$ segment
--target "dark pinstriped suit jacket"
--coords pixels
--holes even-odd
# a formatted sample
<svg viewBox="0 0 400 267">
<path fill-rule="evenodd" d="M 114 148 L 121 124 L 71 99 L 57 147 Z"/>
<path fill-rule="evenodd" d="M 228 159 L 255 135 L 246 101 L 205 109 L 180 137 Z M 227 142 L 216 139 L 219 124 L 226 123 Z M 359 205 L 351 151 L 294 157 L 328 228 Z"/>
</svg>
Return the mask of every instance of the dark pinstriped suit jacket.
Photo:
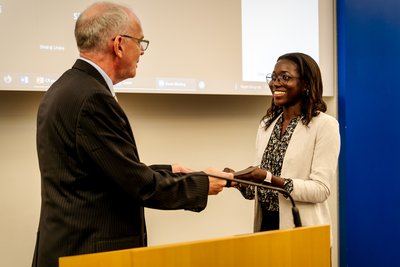
<svg viewBox="0 0 400 267">
<path fill-rule="evenodd" d="M 62 256 L 146 246 L 146 233 L 143 207 L 163 209 L 186 209 L 200 211 L 207 205 L 208 177 L 195 175 L 179 180 L 179 174 L 172 174 L 170 165 L 147 166 L 140 161 L 131 127 L 125 114 L 113 97 L 100 73 L 92 66 L 85 61 L 77 60 L 72 69 L 65 72 L 51 87 L 45 94 L 39 107 L 37 119 L 37 148 L 41 177 L 42 202 L 39 226 L 33 262 L 33 266 L 46 267 L 58 266 L 58 257 Z"/>
</svg>

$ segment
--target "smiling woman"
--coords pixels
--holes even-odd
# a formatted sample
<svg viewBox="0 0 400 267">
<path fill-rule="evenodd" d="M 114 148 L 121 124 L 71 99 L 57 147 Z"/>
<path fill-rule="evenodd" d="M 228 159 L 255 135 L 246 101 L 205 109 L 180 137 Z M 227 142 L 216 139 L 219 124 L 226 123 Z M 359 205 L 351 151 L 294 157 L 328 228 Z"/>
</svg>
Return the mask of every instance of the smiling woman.
<svg viewBox="0 0 400 267">
<path fill-rule="evenodd" d="M 302 215 L 302 222 L 304 226 L 332 224 L 327 201 L 337 176 L 336 172 L 340 147 L 339 125 L 336 119 L 324 113 L 327 108 L 322 96 L 323 91 L 321 74 L 317 63 L 308 55 L 301 53 L 289 53 L 279 57 L 275 65 L 273 73 L 269 77 L 269 83 L 273 96 L 271 104 L 259 125 L 256 142 L 256 164 L 260 166 L 250 173 L 238 178 L 267 182 L 277 187 L 283 188 L 291 194 Z M 254 231 L 263 231 L 290 228 L 294 227 L 291 215 L 291 205 L 289 201 L 274 191 L 254 186 L 241 185 L 237 187 L 246 199 L 256 199 L 256 209 Z"/>
<path fill-rule="evenodd" d="M 150 1 L 144 0 L 134 1 L 123 0 L 119 2 L 130 4 L 141 19 L 145 38 L 153 43 L 141 60 L 140 69 L 134 80 L 130 79 L 116 85 L 116 91 L 123 92 L 197 94 L 262 95 L 270 94 L 269 89 L 265 82 L 265 76 L 273 67 L 275 58 L 286 51 L 301 51 L 312 55 L 315 59 L 328 58 L 327 66 L 332 66 L 333 50 L 326 46 L 319 48 L 320 38 L 320 33 L 333 35 L 332 29 L 324 26 L 332 19 L 331 15 L 318 15 L 324 11 L 331 1 L 301 0 L 274 1 L 224 0 L 214 1 L 154 0 Z M 13 42 L 1 42 L 0 47 L 0 55 L 2 59 L 0 63 L 0 90 L 46 90 L 61 74 L 66 68 L 70 67 L 77 55 L 76 45 L 71 30 L 81 11 L 94 0 L 56 2 L 49 0 L 44 0 L 34 4 L 27 0 L 3 0 L 1 4 L 0 29 L 3 34 L 13 37 Z M 273 26 L 283 12 L 291 19 L 277 27 Z M 7 52 L 15 49 L 19 51 L 18 58 Z M 125 32 L 120 32 L 124 38 L 136 37 Z M 143 48 L 147 48 L 148 43 L 144 40 L 140 42 Z M 271 42 L 271 35 L 280 43 Z M 325 95 L 333 95 L 329 90 Z M 296 42 L 291 42 L 292 38 L 296 38 Z M 292 31 L 296 24 L 296 32 Z"/>
</svg>

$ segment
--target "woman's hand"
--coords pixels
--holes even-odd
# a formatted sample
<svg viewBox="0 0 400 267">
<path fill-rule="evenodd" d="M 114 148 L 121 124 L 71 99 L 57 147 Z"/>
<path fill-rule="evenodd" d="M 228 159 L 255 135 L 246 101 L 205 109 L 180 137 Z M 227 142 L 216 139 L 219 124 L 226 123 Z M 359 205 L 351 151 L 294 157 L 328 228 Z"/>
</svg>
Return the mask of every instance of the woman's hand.
<svg viewBox="0 0 400 267">
<path fill-rule="evenodd" d="M 235 172 L 234 174 L 234 178 L 251 181 L 260 183 L 264 181 L 266 179 L 267 175 L 267 171 L 258 167 L 259 166 L 251 166 L 241 171 Z"/>
</svg>

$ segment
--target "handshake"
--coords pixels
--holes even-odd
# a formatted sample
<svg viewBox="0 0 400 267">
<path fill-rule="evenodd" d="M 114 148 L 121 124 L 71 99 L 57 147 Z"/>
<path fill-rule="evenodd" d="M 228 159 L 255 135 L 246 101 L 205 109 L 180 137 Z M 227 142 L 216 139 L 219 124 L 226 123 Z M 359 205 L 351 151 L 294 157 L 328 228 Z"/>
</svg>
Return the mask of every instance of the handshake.
<svg viewBox="0 0 400 267">
<path fill-rule="evenodd" d="M 232 173 L 235 179 L 238 179 L 257 183 L 261 183 L 265 181 L 271 182 L 272 174 L 266 170 L 262 169 L 258 166 L 251 166 L 247 168 L 239 171 L 235 171 L 232 169 L 227 167 L 222 171 L 225 172 Z M 238 183 L 234 181 L 228 181 L 226 187 L 234 186 Z"/>
<path fill-rule="evenodd" d="M 228 187 L 237 186 L 238 182 L 231 180 L 234 179 L 238 179 L 254 183 L 261 183 L 265 181 L 270 182 L 272 175 L 269 171 L 259 168 L 259 166 L 251 166 L 247 168 L 239 171 L 235 171 L 229 167 L 224 168 L 222 172 L 216 169 L 212 168 L 208 168 L 202 171 L 203 174 L 208 176 L 209 182 L 209 190 L 208 195 L 215 195 L 222 191 L 224 187 Z M 196 171 L 189 169 L 183 167 L 179 165 L 173 165 L 173 172 L 178 172 L 190 174 Z"/>
<path fill-rule="evenodd" d="M 247 168 L 239 171 L 235 171 L 232 169 L 227 167 L 223 169 L 223 172 L 221 173 L 218 171 L 213 173 L 207 172 L 205 173 L 209 176 L 210 186 L 211 189 L 213 183 L 219 184 L 225 180 L 223 187 L 233 187 L 239 185 L 239 183 L 230 179 L 237 179 L 250 182 L 257 183 L 261 183 L 265 181 L 271 182 L 272 174 L 264 169 L 259 168 L 259 166 L 251 166 Z M 216 194 L 223 190 L 222 189 L 217 190 Z"/>
<path fill-rule="evenodd" d="M 247 168 L 239 171 L 235 171 L 232 169 L 227 167 L 222 171 L 225 172 L 232 173 L 235 179 L 247 180 L 250 181 L 257 182 L 261 182 L 265 180 L 268 175 L 268 171 L 262 169 L 258 166 L 251 166 Z"/>
</svg>

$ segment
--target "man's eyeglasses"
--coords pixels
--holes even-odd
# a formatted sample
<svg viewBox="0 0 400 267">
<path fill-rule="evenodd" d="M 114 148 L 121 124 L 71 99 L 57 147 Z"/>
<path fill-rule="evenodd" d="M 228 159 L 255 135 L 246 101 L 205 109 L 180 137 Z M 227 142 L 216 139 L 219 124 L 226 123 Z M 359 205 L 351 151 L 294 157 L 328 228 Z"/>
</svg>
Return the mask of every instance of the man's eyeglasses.
<svg viewBox="0 0 400 267">
<path fill-rule="evenodd" d="M 141 49 L 144 51 L 147 49 L 149 45 L 149 41 L 147 40 L 137 38 L 127 35 L 121 35 L 119 36 L 135 40 L 137 41 Z"/>
<path fill-rule="evenodd" d="M 271 73 L 266 75 L 266 80 L 269 85 L 272 81 L 274 82 L 278 82 L 285 85 L 292 79 L 298 79 L 301 77 L 292 77 L 286 74 L 277 75 L 275 74 L 271 74 Z"/>
</svg>

